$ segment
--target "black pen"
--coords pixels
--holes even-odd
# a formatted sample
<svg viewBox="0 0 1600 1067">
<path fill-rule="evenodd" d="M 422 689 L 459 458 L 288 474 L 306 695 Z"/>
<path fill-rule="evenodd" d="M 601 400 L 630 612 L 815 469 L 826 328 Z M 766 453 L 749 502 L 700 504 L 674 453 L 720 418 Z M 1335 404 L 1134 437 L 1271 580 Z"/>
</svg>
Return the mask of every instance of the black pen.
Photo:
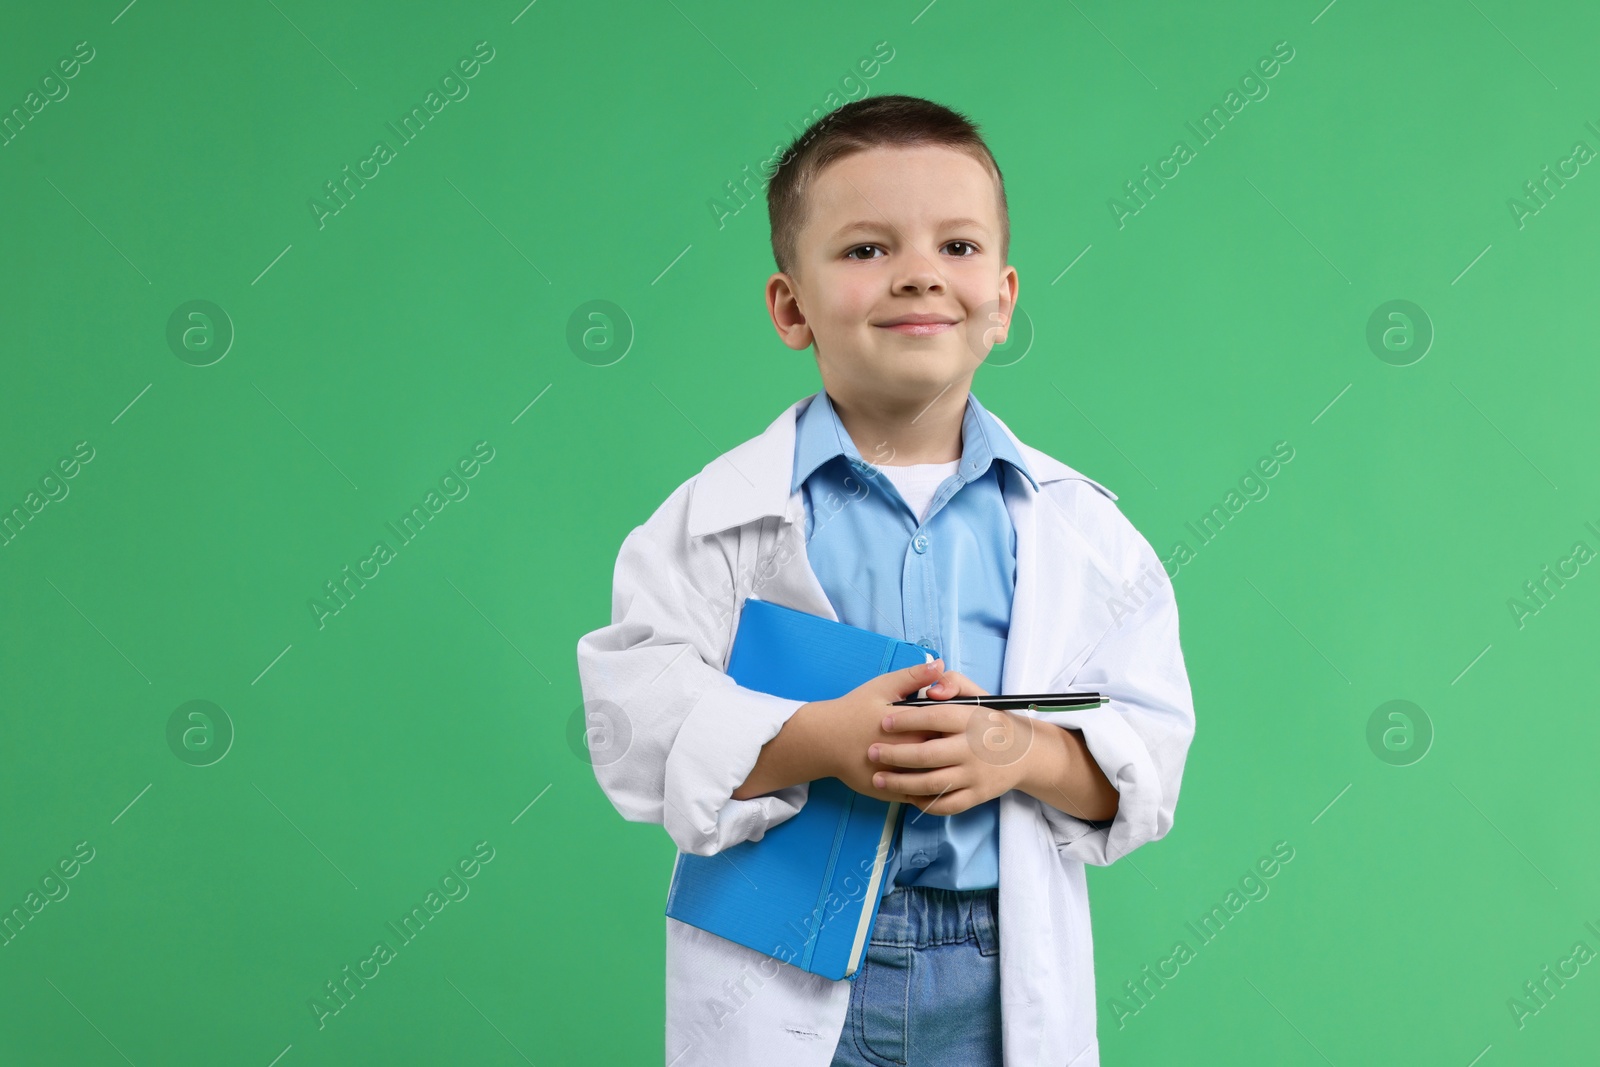
<svg viewBox="0 0 1600 1067">
<path fill-rule="evenodd" d="M 1099 706 L 1110 699 L 1096 692 L 1074 692 L 1069 693 L 1019 694 L 972 696 L 960 696 L 942 699 L 934 698 L 909 698 L 894 702 L 892 706 L 909 707 L 921 707 L 948 704 L 974 705 L 1005 710 L 1068 710 Z"/>
</svg>

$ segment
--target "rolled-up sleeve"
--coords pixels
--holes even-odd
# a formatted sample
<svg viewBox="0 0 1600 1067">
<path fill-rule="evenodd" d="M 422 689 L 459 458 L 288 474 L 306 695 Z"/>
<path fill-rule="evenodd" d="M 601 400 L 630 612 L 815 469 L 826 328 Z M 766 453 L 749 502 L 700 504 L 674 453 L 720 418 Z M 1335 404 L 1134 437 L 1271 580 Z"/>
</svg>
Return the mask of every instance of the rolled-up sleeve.
<svg viewBox="0 0 1600 1067">
<path fill-rule="evenodd" d="M 1177 605 L 1173 588 L 1158 558 L 1143 537 L 1118 512 L 1111 526 L 1122 540 L 1121 558 L 1134 560 L 1126 578 L 1145 576 L 1153 592 L 1134 608 L 1128 599 L 1129 613 L 1116 618 L 1077 673 L 1059 684 L 1096 690 L 1110 697 L 1106 704 L 1083 711 L 1028 713 L 1080 733 L 1093 759 L 1120 796 L 1114 819 L 1097 822 L 1077 818 L 1048 803 L 1039 803 L 1059 853 L 1089 864 L 1105 866 L 1144 844 L 1162 838 L 1172 827 L 1184 766 L 1195 727 L 1192 696 L 1180 644 Z"/>
<path fill-rule="evenodd" d="M 690 483 L 685 483 L 643 524 L 623 539 L 614 571 L 611 624 L 582 636 L 577 645 L 578 670 L 584 699 L 589 758 L 601 788 L 624 819 L 661 824 L 681 851 L 709 856 L 741 842 L 760 839 L 769 828 L 795 815 L 806 802 L 809 782 L 741 801 L 731 796 L 753 769 L 761 750 L 803 703 L 740 687 L 722 671 L 734 629 L 738 603 L 734 569 L 718 538 L 737 537 L 737 530 L 692 541 L 685 532 Z"/>
</svg>

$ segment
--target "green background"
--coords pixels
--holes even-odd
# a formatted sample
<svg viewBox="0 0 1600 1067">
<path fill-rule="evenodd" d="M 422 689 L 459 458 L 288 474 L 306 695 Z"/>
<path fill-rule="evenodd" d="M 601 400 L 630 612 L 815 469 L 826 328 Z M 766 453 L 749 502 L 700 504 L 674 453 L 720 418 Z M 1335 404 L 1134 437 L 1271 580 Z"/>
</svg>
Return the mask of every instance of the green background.
<svg viewBox="0 0 1600 1067">
<path fill-rule="evenodd" d="M 574 742 L 577 638 L 608 621 L 615 550 L 674 487 L 821 385 L 812 357 L 779 344 L 761 298 L 772 264 L 760 185 L 741 210 L 726 188 L 846 93 L 927 95 L 979 121 L 1005 173 L 1030 346 L 997 349 L 973 390 L 1025 440 L 1104 482 L 1164 558 L 1181 538 L 1196 552 L 1175 577 L 1198 727 L 1171 836 L 1091 875 L 1103 1062 L 1504 1065 L 1580 1062 L 1600 1039 L 1600 965 L 1589 963 L 1520 1027 L 1507 1002 L 1583 943 L 1600 952 L 1600 866 L 1595 853 L 1597 567 L 1586 566 L 1520 627 L 1507 602 L 1600 528 L 1593 428 L 1600 180 L 1587 165 L 1520 227 L 1507 202 L 1600 127 L 1593 9 L 1489 0 L 1411 4 L 810 4 L 802 10 L 684 0 L 658 4 L 180 4 L 115 0 L 8 11 L 0 44 L 0 109 L 19 107 L 81 40 L 95 55 L 0 151 L 4 227 L 0 509 L 66 485 L 1 551 L 0 909 L 9 914 L 80 841 L 94 856 L 0 951 L 0 1061 L 19 1064 L 660 1063 L 665 894 L 674 848 L 660 828 L 621 820 Z M 1282 40 L 1295 52 L 1256 100 L 1120 229 L 1109 203 Z M 495 858 L 323 1028 L 308 1005 L 482 841 Z M 482 441 L 494 457 L 338 614 L 318 622 L 309 604 Z M 168 740 L 169 719 L 193 699 L 219 706 L 234 734 L 220 760 L 195 767 Z M 1186 530 L 1282 440 L 1295 456 L 1209 545 Z M 1420 305 L 1435 335 L 1429 350 L 1381 359 L 1366 340 L 1373 311 L 1395 298 Z M 1211 944 L 1187 930 L 1280 841 L 1295 855 Z M 409 145 L 388 130 L 482 40 L 494 55 Z M 193 299 L 216 304 L 237 336 L 216 356 L 168 344 L 169 320 Z M 396 155 L 321 227 L 308 203 L 382 138 Z M 1183 938 L 1196 956 L 1135 1014 L 1119 1020 L 1112 998 Z M 1413 702 L 1412 731 L 1369 746 L 1368 720 L 1392 699 Z M 620 309 L 588 348 L 567 338 L 597 299 Z M 84 440 L 94 458 L 63 483 L 41 482 Z"/>
</svg>

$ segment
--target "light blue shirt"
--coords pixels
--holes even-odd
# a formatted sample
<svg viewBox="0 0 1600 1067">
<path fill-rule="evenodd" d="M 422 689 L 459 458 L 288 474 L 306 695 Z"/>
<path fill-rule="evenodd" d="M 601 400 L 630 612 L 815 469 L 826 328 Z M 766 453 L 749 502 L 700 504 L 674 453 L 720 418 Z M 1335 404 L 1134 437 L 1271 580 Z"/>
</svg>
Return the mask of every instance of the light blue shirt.
<svg viewBox="0 0 1600 1067">
<path fill-rule="evenodd" d="M 999 693 L 1015 583 L 1017 538 L 1004 499 L 1006 479 L 1018 472 L 1039 487 L 1008 436 L 970 392 L 962 426 L 962 455 L 956 471 L 939 486 L 921 523 L 887 477 L 862 458 L 824 390 L 818 392 L 797 421 L 792 492 L 804 487 L 807 558 L 840 621 L 937 650 L 948 669 L 960 671 L 989 693 Z M 962 890 L 998 887 L 999 797 L 952 816 L 934 816 L 907 804 L 882 892 L 910 884 Z"/>
</svg>

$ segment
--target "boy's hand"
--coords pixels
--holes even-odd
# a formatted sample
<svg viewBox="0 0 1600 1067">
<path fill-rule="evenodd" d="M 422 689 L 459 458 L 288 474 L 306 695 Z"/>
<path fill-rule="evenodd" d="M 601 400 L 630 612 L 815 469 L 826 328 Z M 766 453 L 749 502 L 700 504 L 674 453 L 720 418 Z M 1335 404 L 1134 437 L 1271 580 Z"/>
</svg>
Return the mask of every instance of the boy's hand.
<svg viewBox="0 0 1600 1067">
<path fill-rule="evenodd" d="M 880 726 L 892 741 L 868 745 L 867 760 L 882 768 L 872 777 L 875 788 L 902 791 L 924 813 L 945 816 L 960 813 L 1016 787 L 1022 778 L 1023 760 L 1034 738 L 1034 720 L 1002 710 L 965 705 L 890 708 Z M 932 698 L 990 695 L 961 673 L 949 670 L 927 693 Z"/>
<path fill-rule="evenodd" d="M 893 701 L 912 696 L 945 674 L 943 659 L 934 662 L 887 673 L 872 679 L 843 696 L 828 702 L 827 752 L 825 775 L 836 777 L 857 792 L 885 801 L 914 803 L 914 798 L 904 793 L 875 786 L 871 778 L 878 767 L 865 756 L 871 746 L 903 741 L 919 741 L 936 737 L 937 733 L 913 731 L 908 727 L 892 735 L 883 730 L 882 724 L 887 711 L 912 709 L 892 709 Z"/>
</svg>

